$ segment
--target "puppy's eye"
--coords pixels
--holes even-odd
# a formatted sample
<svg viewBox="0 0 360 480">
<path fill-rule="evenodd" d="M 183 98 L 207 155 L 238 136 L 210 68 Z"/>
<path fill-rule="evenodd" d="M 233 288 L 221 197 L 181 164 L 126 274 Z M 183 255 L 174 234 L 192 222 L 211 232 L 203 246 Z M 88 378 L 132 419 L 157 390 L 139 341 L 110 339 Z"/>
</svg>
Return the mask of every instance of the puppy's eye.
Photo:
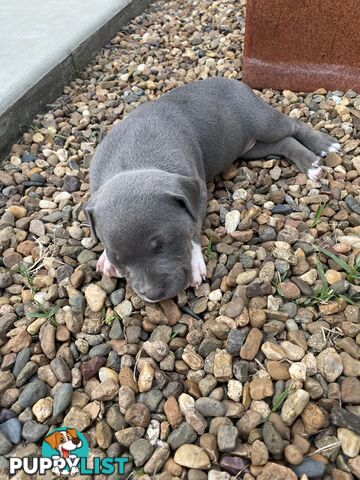
<svg viewBox="0 0 360 480">
<path fill-rule="evenodd" d="M 149 245 L 150 249 L 155 253 L 160 253 L 163 245 L 160 239 L 152 239 L 151 241 L 150 239 Z"/>
</svg>

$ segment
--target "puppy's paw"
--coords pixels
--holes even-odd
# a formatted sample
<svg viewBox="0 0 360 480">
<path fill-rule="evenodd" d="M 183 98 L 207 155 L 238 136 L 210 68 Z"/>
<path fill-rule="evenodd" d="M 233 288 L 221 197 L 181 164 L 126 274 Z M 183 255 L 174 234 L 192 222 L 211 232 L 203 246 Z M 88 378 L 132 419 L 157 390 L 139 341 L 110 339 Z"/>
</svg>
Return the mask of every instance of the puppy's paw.
<svg viewBox="0 0 360 480">
<path fill-rule="evenodd" d="M 97 271 L 101 272 L 105 275 L 109 277 L 118 277 L 120 276 L 118 271 L 117 270 L 117 269 L 109 260 L 106 253 L 106 250 L 104 250 L 99 259 L 97 265 Z"/>
<path fill-rule="evenodd" d="M 191 263 L 192 275 L 190 283 L 190 286 L 195 287 L 199 287 L 206 276 L 206 265 L 202 254 L 200 245 L 192 241 L 192 254 Z"/>
<path fill-rule="evenodd" d="M 320 155 L 322 157 L 324 157 L 328 155 L 328 153 L 335 152 L 335 153 L 339 153 L 341 150 L 341 145 L 337 142 L 331 142 L 327 147 L 325 150 L 321 150 Z"/>
<path fill-rule="evenodd" d="M 312 166 L 309 170 L 308 168 L 307 174 L 308 178 L 314 181 L 318 181 L 321 177 L 322 173 L 322 169 L 320 165 L 320 159 L 319 159 L 312 163 Z"/>
</svg>

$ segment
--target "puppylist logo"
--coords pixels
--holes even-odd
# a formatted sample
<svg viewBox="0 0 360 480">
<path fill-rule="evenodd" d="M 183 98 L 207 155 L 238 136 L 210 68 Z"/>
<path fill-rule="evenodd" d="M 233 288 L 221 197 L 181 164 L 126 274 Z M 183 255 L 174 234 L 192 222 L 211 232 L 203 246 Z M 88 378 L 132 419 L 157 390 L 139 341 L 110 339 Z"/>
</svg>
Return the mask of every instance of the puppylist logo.
<svg viewBox="0 0 360 480">
<path fill-rule="evenodd" d="M 125 465 L 129 461 L 127 457 L 112 458 L 108 457 L 102 458 L 94 456 L 91 467 L 88 466 L 89 446 L 84 435 L 73 428 L 67 427 L 58 427 L 50 432 L 43 440 L 42 449 L 42 456 L 33 458 L 26 457 L 20 458 L 10 458 L 10 474 L 15 475 L 17 471 L 22 470 L 29 475 L 37 473 L 43 475 L 48 471 L 52 471 L 56 476 L 93 475 L 109 475 L 117 473 L 122 476 L 125 472 Z"/>
</svg>

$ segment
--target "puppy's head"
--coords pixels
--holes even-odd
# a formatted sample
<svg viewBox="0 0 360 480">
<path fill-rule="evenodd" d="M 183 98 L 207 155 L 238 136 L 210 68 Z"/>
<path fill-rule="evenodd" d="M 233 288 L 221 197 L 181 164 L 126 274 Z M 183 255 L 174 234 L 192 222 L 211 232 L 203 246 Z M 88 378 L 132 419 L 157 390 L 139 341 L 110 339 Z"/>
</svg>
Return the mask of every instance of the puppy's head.
<svg viewBox="0 0 360 480">
<path fill-rule="evenodd" d="M 199 181 L 181 175 L 171 174 L 157 170 L 136 170 L 125 172 L 117 175 L 101 187 L 92 197 L 85 208 L 92 232 L 104 245 L 109 260 L 126 279 L 137 294 L 146 300 L 153 302 L 172 297 L 188 286 L 191 273 L 191 243 L 197 220 L 200 191 Z"/>
</svg>

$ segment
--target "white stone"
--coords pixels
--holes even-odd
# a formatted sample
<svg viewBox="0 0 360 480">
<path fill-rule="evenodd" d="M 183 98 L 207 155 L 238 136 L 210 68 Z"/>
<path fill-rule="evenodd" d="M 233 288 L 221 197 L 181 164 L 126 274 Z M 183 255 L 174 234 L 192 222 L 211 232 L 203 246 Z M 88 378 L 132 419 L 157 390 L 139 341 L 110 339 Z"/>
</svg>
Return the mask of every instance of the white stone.
<svg viewBox="0 0 360 480">
<path fill-rule="evenodd" d="M 225 219 L 225 227 L 228 233 L 235 232 L 240 222 L 240 213 L 237 209 L 227 213 Z"/>
<path fill-rule="evenodd" d="M 243 388 L 243 387 L 240 381 L 236 380 L 229 380 L 228 383 L 228 389 L 227 393 L 229 398 L 235 402 L 239 402 L 242 394 Z"/>
</svg>

